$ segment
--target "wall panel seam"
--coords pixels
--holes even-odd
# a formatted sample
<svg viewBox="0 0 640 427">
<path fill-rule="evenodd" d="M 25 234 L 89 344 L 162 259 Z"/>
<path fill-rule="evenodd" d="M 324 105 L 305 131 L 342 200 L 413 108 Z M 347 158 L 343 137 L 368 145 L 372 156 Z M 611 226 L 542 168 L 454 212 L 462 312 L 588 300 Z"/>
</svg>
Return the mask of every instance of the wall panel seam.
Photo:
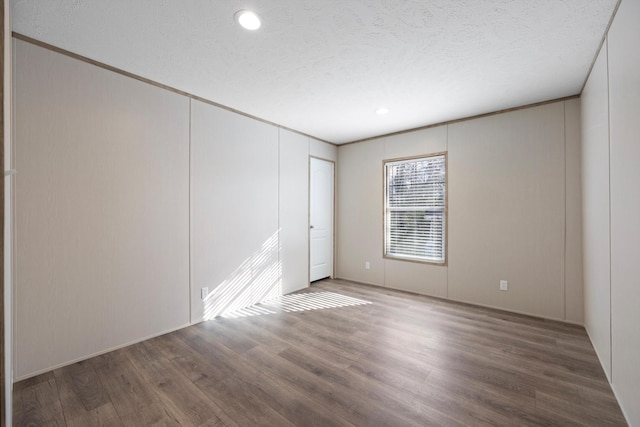
<svg viewBox="0 0 640 427">
<path fill-rule="evenodd" d="M 193 293 L 192 284 L 192 130 L 193 126 L 192 119 L 192 99 L 189 98 L 189 114 L 188 145 L 188 193 L 188 263 L 189 273 L 188 281 L 189 279 L 188 288 L 188 306 L 189 310 L 188 315 L 188 323 L 192 325 L 192 297 Z"/>
<path fill-rule="evenodd" d="M 281 129 L 277 128 L 277 177 L 277 243 L 278 263 L 280 270 L 280 276 L 278 280 L 280 281 L 280 294 L 283 294 L 283 281 L 282 250 L 282 240 L 281 217 L 281 200 L 282 196 L 281 181 Z"/>
<path fill-rule="evenodd" d="M 447 221 L 446 228 L 446 234 L 445 234 L 447 249 L 446 255 L 447 259 L 445 274 L 446 272 L 445 287 L 445 294 L 448 299 L 449 297 L 449 273 L 450 258 L 449 260 L 450 253 L 449 249 L 450 235 L 450 226 L 449 221 L 450 217 L 447 213 L 446 220 Z M 449 129 L 450 125 L 446 123 L 445 128 L 446 135 L 445 138 L 445 149 L 447 153 L 447 167 L 446 171 L 447 175 L 446 193 L 447 203 L 447 209 L 449 209 L 451 187 L 450 183 L 449 174 L 450 169 L 449 166 Z"/>
<path fill-rule="evenodd" d="M 563 154 L 564 172 L 563 176 L 564 180 L 563 187 L 563 243 L 562 275 L 562 319 L 567 320 L 566 311 L 567 300 L 566 295 L 567 273 L 566 275 L 567 267 L 567 191 L 567 130 L 566 132 L 567 123 L 566 100 L 563 104 Z"/>
<path fill-rule="evenodd" d="M 611 189 L 611 111 L 610 88 L 609 63 L 609 56 L 608 33 L 605 38 L 605 42 L 607 46 L 606 65 L 607 108 L 607 128 L 608 139 L 607 143 L 608 153 L 608 226 L 608 235 L 609 275 L 609 357 L 609 369 L 612 385 L 614 381 L 613 374 L 613 329 L 612 325 L 613 321 L 612 300 L 612 228 Z"/>
</svg>

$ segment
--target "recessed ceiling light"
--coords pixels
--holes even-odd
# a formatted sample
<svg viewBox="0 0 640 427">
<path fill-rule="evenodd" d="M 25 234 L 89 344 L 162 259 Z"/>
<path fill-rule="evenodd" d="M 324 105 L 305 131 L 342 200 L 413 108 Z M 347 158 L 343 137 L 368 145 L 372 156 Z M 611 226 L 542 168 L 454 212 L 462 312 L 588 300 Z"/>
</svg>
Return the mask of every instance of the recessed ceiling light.
<svg viewBox="0 0 640 427">
<path fill-rule="evenodd" d="M 389 113 L 389 109 L 382 107 L 380 108 L 379 108 L 374 112 L 379 115 L 384 115 L 388 113 Z"/>
<path fill-rule="evenodd" d="M 259 16 L 255 12 L 248 10 L 238 10 L 234 15 L 235 20 L 244 28 L 248 30 L 257 30 L 261 25 L 261 21 Z"/>
</svg>

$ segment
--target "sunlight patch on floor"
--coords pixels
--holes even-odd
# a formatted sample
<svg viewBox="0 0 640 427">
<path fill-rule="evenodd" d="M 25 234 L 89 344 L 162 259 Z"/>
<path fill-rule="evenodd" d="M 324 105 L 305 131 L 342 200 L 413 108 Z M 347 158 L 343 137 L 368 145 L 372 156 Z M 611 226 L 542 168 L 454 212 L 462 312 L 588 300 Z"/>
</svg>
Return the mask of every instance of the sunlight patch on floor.
<svg viewBox="0 0 640 427">
<path fill-rule="evenodd" d="M 361 305 L 371 304 L 371 302 L 354 298 L 331 292 L 310 292 L 282 296 L 253 306 L 237 310 L 223 314 L 221 317 L 228 318 L 248 317 L 267 314 L 275 314 L 279 312 L 299 312 L 313 310 L 336 308 Z"/>
</svg>

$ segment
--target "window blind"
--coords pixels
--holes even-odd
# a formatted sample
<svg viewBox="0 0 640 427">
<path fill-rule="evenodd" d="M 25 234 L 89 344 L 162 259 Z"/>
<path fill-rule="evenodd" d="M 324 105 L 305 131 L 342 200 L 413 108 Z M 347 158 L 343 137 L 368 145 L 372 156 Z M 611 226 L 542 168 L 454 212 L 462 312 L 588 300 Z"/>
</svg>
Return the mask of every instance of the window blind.
<svg viewBox="0 0 640 427">
<path fill-rule="evenodd" d="M 445 262 L 445 251 L 446 161 L 444 154 L 424 158 L 385 162 L 385 256 L 396 257 L 441 263 Z"/>
</svg>

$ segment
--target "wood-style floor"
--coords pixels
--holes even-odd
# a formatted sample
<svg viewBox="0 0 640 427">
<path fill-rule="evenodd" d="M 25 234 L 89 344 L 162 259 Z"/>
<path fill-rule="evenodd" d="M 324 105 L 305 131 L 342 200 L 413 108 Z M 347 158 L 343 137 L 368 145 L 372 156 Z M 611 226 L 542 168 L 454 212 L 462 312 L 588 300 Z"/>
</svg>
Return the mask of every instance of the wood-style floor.
<svg viewBox="0 0 640 427">
<path fill-rule="evenodd" d="M 336 280 L 327 280 L 312 285 L 311 292 L 327 291 L 371 302 L 371 304 L 293 312 L 271 309 L 275 313 L 248 317 L 215 319 L 17 383 L 14 392 L 14 425 L 64 425 L 73 426 L 114 425 L 253 426 L 388 426 L 579 425 L 598 426 L 626 424 L 583 327 L 579 327 Z"/>
</svg>

